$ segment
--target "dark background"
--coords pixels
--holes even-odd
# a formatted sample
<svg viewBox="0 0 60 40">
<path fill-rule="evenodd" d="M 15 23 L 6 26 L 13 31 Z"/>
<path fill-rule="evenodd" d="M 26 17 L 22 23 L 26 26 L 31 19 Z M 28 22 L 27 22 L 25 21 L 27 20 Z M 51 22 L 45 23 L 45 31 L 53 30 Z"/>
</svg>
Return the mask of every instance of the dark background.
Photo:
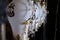
<svg viewBox="0 0 60 40">
<path fill-rule="evenodd" d="M 47 8 L 49 10 L 49 14 L 47 15 L 47 21 L 46 23 L 45 26 L 42 26 L 39 30 L 38 32 L 36 32 L 36 37 L 35 38 L 36 38 L 36 40 L 60 40 L 59 36 L 60 37 L 60 30 L 59 29 L 60 29 L 60 18 L 59 18 L 59 14 L 60 12 L 59 12 L 60 9 L 59 8 L 60 8 L 60 5 L 59 5 L 60 4 L 60 0 L 59 1 L 58 0 L 47 0 Z M 44 29 L 44 27 L 46 28 Z M 45 32 L 44 32 L 45 29 Z M 44 34 L 44 33 L 46 33 Z M 58 2 L 59 2 L 59 3 Z M 58 6 L 57 6 L 58 5 Z"/>
<path fill-rule="evenodd" d="M 60 21 L 59 20 L 60 20 L 59 18 L 59 11 L 60 9 L 59 8 L 60 8 L 60 6 L 58 6 L 58 11 L 57 11 L 57 3 L 58 3 L 58 0 L 47 0 L 47 8 L 49 10 L 49 14 L 47 15 L 47 21 L 46 21 L 46 24 L 44 26 L 42 25 L 42 27 L 41 28 L 39 28 L 38 32 L 35 33 L 35 37 L 34 38 L 35 40 L 60 40 L 59 36 L 60 37 L 60 33 L 59 32 L 60 32 L 59 28 L 60 29 Z M 3 22 L 6 24 L 6 38 L 7 38 L 7 40 L 13 40 L 13 33 L 12 33 L 12 30 L 11 27 L 7 19 L 7 17 L 6 17 L 6 10 L 5 9 L 9 2 L 12 0 L 9 1 L 8 0 L 0 0 L 0 39 L 1 39 L 1 24 Z M 60 0 L 59 0 L 59 3 L 60 3 Z M 9 31 L 8 29 L 10 29 Z M 8 30 L 8 31 L 7 31 Z"/>
</svg>

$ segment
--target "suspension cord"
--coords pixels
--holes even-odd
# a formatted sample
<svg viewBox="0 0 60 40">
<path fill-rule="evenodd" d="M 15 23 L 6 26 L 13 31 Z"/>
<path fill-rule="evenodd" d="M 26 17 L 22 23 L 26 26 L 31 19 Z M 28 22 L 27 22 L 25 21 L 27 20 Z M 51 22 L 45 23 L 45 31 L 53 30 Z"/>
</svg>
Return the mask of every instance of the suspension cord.
<svg viewBox="0 0 60 40">
<path fill-rule="evenodd" d="M 56 36 L 57 26 L 58 14 L 59 4 L 59 0 L 58 0 L 57 5 L 56 11 L 56 15 L 55 26 L 55 31 L 54 40 L 56 40 Z"/>
</svg>

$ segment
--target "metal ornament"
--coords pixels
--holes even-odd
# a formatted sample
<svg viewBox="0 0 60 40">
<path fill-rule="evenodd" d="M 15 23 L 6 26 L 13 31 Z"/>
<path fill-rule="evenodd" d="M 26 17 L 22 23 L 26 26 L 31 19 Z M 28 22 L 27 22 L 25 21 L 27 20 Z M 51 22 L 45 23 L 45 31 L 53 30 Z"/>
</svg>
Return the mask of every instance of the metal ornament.
<svg viewBox="0 0 60 40">
<path fill-rule="evenodd" d="M 8 19 L 10 23 L 13 31 L 14 37 L 16 37 L 17 40 L 29 40 L 29 37 L 28 37 L 30 34 L 34 34 L 36 31 L 38 31 L 38 28 L 41 27 L 42 24 L 45 23 L 45 20 L 48 12 L 47 11 L 46 9 L 47 7 L 46 6 L 47 6 L 45 1 L 42 2 L 41 1 L 38 1 L 35 4 L 33 0 L 29 0 L 27 1 L 27 0 L 13 0 L 14 2 L 11 2 L 7 7 L 7 10 L 10 13 L 8 14 Z M 11 16 L 9 17 L 9 16 Z M 41 3 L 40 2 L 41 2 Z M 42 4 L 41 4 L 42 3 Z"/>
</svg>

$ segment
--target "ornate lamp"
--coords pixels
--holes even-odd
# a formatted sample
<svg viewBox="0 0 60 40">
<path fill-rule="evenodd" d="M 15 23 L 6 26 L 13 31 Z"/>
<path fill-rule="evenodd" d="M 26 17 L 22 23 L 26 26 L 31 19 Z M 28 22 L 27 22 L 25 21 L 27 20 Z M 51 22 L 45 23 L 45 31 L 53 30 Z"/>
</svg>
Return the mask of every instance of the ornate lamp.
<svg viewBox="0 0 60 40">
<path fill-rule="evenodd" d="M 38 28 L 41 27 L 42 23 L 44 23 L 44 21 L 46 17 L 47 13 L 46 7 L 46 3 L 47 2 L 43 1 L 42 2 L 41 1 L 38 0 L 35 4 L 34 1 L 30 0 L 29 1 L 25 0 L 13 0 L 7 7 L 7 12 L 8 10 L 7 16 L 12 28 L 14 36 L 17 40 L 28 40 L 29 39 L 28 35 L 29 35 L 36 32 L 37 30 L 38 32 Z M 40 1 L 42 3 L 41 5 L 40 3 Z M 35 31 L 34 32 L 34 30 L 35 30 Z"/>
</svg>

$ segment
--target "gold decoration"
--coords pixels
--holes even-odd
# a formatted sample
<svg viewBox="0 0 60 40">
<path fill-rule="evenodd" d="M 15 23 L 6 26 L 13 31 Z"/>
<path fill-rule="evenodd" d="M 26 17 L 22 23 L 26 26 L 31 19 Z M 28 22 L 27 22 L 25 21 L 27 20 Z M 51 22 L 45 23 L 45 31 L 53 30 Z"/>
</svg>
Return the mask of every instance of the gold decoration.
<svg viewBox="0 0 60 40">
<path fill-rule="evenodd" d="M 43 4 L 44 8 L 46 5 L 46 3 L 44 1 Z"/>
<path fill-rule="evenodd" d="M 24 34 L 26 34 L 26 26 L 24 29 Z"/>
<path fill-rule="evenodd" d="M 32 21 L 30 20 L 28 20 L 22 23 L 22 24 L 26 25 L 32 23 Z"/>
<path fill-rule="evenodd" d="M 27 25 L 28 23 L 28 21 L 26 21 L 21 24 L 23 24 Z"/>
<path fill-rule="evenodd" d="M 17 34 L 16 38 L 17 36 L 17 40 L 20 40 L 21 38 L 19 34 Z"/>
</svg>

